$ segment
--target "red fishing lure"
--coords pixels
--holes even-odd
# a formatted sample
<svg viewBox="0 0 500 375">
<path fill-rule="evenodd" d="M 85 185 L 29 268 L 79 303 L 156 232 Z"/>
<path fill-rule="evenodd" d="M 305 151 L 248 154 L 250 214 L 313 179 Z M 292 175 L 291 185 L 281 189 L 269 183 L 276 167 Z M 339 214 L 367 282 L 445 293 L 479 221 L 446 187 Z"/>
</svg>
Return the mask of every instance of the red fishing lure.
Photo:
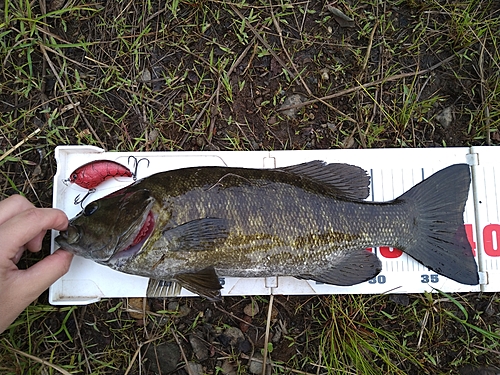
<svg viewBox="0 0 500 375">
<path fill-rule="evenodd" d="M 106 180 L 113 177 L 132 177 L 133 173 L 126 167 L 119 163 L 108 160 L 96 160 L 83 165 L 76 169 L 70 176 L 67 181 L 74 183 L 86 189 L 93 189 Z"/>
</svg>

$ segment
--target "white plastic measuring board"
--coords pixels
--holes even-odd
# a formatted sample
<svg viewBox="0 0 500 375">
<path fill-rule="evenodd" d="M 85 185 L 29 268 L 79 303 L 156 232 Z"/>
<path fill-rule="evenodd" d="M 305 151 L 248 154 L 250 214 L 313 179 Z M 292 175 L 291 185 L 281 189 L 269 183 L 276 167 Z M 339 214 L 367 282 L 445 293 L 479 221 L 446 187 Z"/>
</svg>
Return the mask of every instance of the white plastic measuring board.
<svg viewBox="0 0 500 375">
<path fill-rule="evenodd" d="M 475 160 L 472 170 L 473 176 L 473 186 L 476 215 L 477 246 L 479 255 L 479 267 L 484 273 L 487 278 L 486 282 L 482 286 L 482 290 L 486 292 L 496 292 L 500 290 L 500 165 L 498 161 L 500 158 L 500 147 L 491 147 L 483 146 L 481 147 L 471 147 L 471 154 Z"/>
<path fill-rule="evenodd" d="M 436 171 L 455 163 L 468 163 L 472 166 L 473 176 L 488 175 L 493 171 L 500 178 L 500 173 L 494 166 L 495 148 L 487 148 L 491 155 L 491 165 L 483 169 L 482 165 L 477 165 L 478 155 L 467 148 L 337 150 L 228 152 L 143 152 L 139 153 L 107 152 L 93 146 L 60 146 L 54 151 L 58 166 L 54 182 L 54 197 L 53 206 L 62 209 L 71 218 L 81 210 L 80 206 L 74 204 L 75 197 L 85 195 L 87 190 L 76 185 L 63 183 L 75 169 L 91 161 L 107 159 L 132 167 L 128 163 L 130 155 L 139 160 L 145 157 L 150 163 L 140 162 L 137 173 L 139 179 L 161 171 L 198 166 L 222 166 L 256 168 L 276 168 L 316 160 L 354 164 L 363 168 L 371 175 L 370 201 L 385 201 L 393 199 Z M 221 278 L 224 287 L 221 295 L 316 294 L 353 294 L 408 293 L 438 290 L 449 292 L 500 290 L 500 264 L 497 260 L 500 253 L 500 186 L 492 185 L 494 195 L 488 190 L 473 195 L 471 188 L 464 215 L 467 234 L 477 253 L 476 258 L 480 267 L 481 284 L 489 280 L 490 284 L 473 286 L 463 285 L 436 274 L 401 252 L 390 248 L 378 248 L 374 250 L 382 261 L 383 270 L 375 279 L 353 286 L 347 287 L 334 286 L 288 277 L 253 278 Z M 80 257 L 74 257 L 69 272 L 51 286 L 49 293 L 50 304 L 86 304 L 110 297 L 133 297 L 146 296 L 148 278 L 124 274 Z M 88 199 L 86 203 L 106 195 L 131 183 L 133 179 L 126 177 L 119 177 L 104 181 Z M 482 203 L 477 210 L 473 200 L 482 193 Z M 57 233 L 52 232 L 52 252 L 56 245 L 54 239 Z M 180 296 L 194 295 L 183 288 Z M 490 248 L 483 246 L 483 238 L 490 241 Z M 477 189 L 478 179 L 472 185 Z M 496 279 L 496 287 L 490 283 Z M 486 237 L 482 228 L 486 228 Z"/>
</svg>

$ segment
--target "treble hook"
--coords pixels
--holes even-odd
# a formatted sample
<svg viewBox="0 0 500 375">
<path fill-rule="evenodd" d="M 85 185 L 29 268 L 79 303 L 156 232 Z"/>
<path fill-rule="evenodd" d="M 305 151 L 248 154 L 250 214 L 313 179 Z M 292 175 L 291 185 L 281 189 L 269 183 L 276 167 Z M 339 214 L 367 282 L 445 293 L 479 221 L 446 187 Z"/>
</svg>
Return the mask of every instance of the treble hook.
<svg viewBox="0 0 500 375">
<path fill-rule="evenodd" d="M 79 204 L 83 210 L 83 203 L 88 196 L 96 191 L 96 189 L 94 188 L 91 189 L 89 189 L 85 196 L 80 200 L 79 201 L 80 195 L 80 194 L 77 195 L 74 200 L 74 205 L 78 205 Z"/>
<path fill-rule="evenodd" d="M 133 176 L 133 180 L 136 181 L 137 179 L 137 172 L 140 161 L 141 163 L 143 160 L 147 161 L 147 168 L 149 167 L 150 163 L 149 159 L 145 158 L 142 158 L 138 160 L 137 159 L 136 157 L 131 155 L 131 156 L 128 157 L 128 163 L 130 166 L 130 159 L 132 158 L 133 160 L 134 170 L 132 174 Z"/>
</svg>

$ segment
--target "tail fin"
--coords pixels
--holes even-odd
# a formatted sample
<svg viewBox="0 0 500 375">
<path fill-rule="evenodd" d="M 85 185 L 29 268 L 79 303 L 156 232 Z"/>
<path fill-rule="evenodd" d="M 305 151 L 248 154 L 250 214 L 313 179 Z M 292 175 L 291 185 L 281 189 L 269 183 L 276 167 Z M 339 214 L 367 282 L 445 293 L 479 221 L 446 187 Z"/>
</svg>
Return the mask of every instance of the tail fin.
<svg viewBox="0 0 500 375">
<path fill-rule="evenodd" d="M 470 173 L 468 164 L 456 164 L 439 171 L 418 184 L 398 198 L 396 201 L 405 201 L 416 213 L 414 221 L 416 236 L 405 247 L 401 249 L 427 267 L 440 274 L 463 284 L 474 285 L 479 283 L 477 267 L 464 227 L 463 214 L 470 186 Z"/>
</svg>

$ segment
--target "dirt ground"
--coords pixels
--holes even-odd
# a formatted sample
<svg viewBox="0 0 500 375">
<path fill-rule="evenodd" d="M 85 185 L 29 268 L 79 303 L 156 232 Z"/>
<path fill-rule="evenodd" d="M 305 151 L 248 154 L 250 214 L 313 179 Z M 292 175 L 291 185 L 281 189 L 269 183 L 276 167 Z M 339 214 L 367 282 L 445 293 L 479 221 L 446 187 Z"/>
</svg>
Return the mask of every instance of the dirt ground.
<svg viewBox="0 0 500 375">
<path fill-rule="evenodd" d="M 499 65 L 497 43 L 500 2 L 398 1 L 279 2 L 249 1 L 244 4 L 205 0 L 157 1 L 109 1 L 100 3 L 55 0 L 5 5 L 1 10 L 5 19 L 14 14 L 19 15 L 2 25 L 2 79 L 0 95 L 1 130 L 0 134 L 2 198 L 21 192 L 39 207 L 52 206 L 51 183 L 57 167 L 52 155 L 57 144 L 92 144 L 108 150 L 128 151 L 325 149 L 391 147 L 441 147 L 497 144 L 500 107 L 497 100 Z M 455 295 L 458 304 L 439 295 L 381 296 L 328 296 L 310 297 L 276 296 L 271 307 L 270 351 L 271 373 L 323 374 L 327 373 L 408 374 L 467 373 L 464 365 L 483 366 L 500 365 L 497 339 L 479 330 L 499 333 L 498 295 L 494 294 Z M 36 318 L 29 328 L 36 334 L 29 339 L 23 325 L 2 336 L 20 350 L 54 362 L 74 373 L 101 374 L 198 374 L 249 374 L 250 359 L 263 350 L 270 297 L 225 298 L 216 304 L 197 298 L 137 301 L 109 300 L 83 307 L 50 308 L 45 293 L 29 313 Z M 32 373 L 42 365 L 3 349 L 9 373 Z M 48 243 L 40 255 L 27 255 L 19 265 L 26 268 L 48 253 Z M 200 364 L 202 369 L 185 367 L 185 362 Z M 249 315 L 248 306 L 259 307 Z"/>
</svg>

